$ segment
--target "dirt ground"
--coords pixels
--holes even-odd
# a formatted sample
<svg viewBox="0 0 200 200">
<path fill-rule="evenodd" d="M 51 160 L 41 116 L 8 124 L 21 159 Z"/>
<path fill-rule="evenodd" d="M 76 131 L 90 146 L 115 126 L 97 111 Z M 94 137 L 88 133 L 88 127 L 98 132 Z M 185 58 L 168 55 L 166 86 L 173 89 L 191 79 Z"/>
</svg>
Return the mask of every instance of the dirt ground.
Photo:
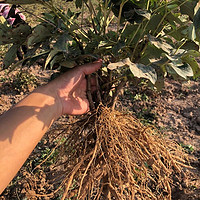
<svg viewBox="0 0 200 200">
<path fill-rule="evenodd" d="M 175 141 L 184 148 L 189 157 L 190 163 L 193 169 L 183 169 L 184 175 L 181 180 L 174 180 L 172 195 L 172 200 L 200 200 L 200 82 L 191 80 L 183 82 L 178 82 L 169 78 L 165 80 L 165 86 L 162 92 L 158 93 L 149 89 L 144 85 L 137 87 L 132 86 L 124 90 L 125 98 L 118 103 L 123 109 L 133 113 L 136 116 L 141 119 L 144 124 L 154 124 L 163 133 L 165 137 Z M 48 159 L 46 164 L 39 165 L 49 154 L 58 142 L 51 134 L 47 134 L 38 145 L 17 175 L 0 197 L 1 200 L 28 199 L 60 199 L 59 194 L 53 198 L 45 196 L 34 197 L 34 194 L 39 193 L 41 194 L 50 193 L 56 189 L 56 188 L 55 179 L 51 178 L 56 173 L 52 166 L 53 161 L 57 155 L 52 154 L 50 159 Z M 36 87 L 47 82 L 51 74 L 51 71 L 42 71 L 37 65 L 29 69 L 29 74 L 33 74 L 38 79 L 37 83 L 35 82 L 28 83 L 26 87 L 18 87 L 19 82 L 13 82 L 16 76 L 16 72 L 8 76 L 5 76 L 5 72 L 0 72 L 0 114 L 1 114 L 17 103 Z M 69 119 L 64 116 L 54 123 L 53 128 L 66 123 Z M 63 172 L 61 168 L 59 172 Z"/>
<path fill-rule="evenodd" d="M 146 88 L 135 88 L 125 96 L 127 97 L 123 103 L 130 109 L 132 109 L 133 113 L 134 114 L 141 119 L 144 123 L 156 125 L 159 130 L 165 135 L 165 137 L 176 142 L 183 147 L 185 151 L 189 157 L 190 163 L 193 169 L 184 169 L 185 175 L 183 179 L 179 182 L 175 182 L 173 186 L 172 197 L 173 200 L 200 200 L 200 82 L 191 80 L 183 82 L 179 82 L 168 78 L 165 81 L 165 86 L 162 91 L 163 92 L 157 93 L 152 91 Z"/>
</svg>

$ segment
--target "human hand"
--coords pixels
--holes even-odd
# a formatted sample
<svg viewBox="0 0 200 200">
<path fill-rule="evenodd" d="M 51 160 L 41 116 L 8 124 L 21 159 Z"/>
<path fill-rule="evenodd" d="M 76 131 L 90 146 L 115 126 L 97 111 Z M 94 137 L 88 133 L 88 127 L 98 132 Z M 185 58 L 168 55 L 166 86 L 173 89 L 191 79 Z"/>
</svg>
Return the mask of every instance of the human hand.
<svg viewBox="0 0 200 200">
<path fill-rule="evenodd" d="M 101 67 L 102 61 L 103 60 L 98 60 L 98 61 L 80 66 L 76 67 L 68 72 L 62 75 L 56 79 L 52 81 L 49 85 L 51 87 L 51 91 L 55 92 L 56 103 L 59 104 L 59 111 L 58 115 L 66 114 L 73 115 L 80 115 L 85 113 L 90 110 L 89 109 L 89 104 L 86 93 L 87 87 L 87 82 L 85 76 L 90 74 L 96 71 Z"/>
</svg>

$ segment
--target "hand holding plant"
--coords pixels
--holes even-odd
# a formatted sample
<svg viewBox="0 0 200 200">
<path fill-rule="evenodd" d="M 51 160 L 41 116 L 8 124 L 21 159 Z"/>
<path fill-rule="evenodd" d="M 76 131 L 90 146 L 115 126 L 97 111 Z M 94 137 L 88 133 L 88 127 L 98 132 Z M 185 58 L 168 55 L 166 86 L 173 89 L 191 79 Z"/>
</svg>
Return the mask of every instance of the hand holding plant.
<svg viewBox="0 0 200 200">
<path fill-rule="evenodd" d="M 76 67 L 68 72 L 62 75 L 56 79 L 51 82 L 48 86 L 50 90 L 53 94 L 54 92 L 57 99 L 59 99 L 55 102 L 58 102 L 61 108 L 60 107 L 61 113 L 60 111 L 59 115 L 65 114 L 74 115 L 80 115 L 85 113 L 90 110 L 89 109 L 89 103 L 87 97 L 87 83 L 86 76 L 91 74 L 100 68 L 101 64 L 101 60 L 96 62 L 83 65 L 83 66 Z M 95 81 L 91 86 L 94 91 L 95 89 Z"/>
</svg>

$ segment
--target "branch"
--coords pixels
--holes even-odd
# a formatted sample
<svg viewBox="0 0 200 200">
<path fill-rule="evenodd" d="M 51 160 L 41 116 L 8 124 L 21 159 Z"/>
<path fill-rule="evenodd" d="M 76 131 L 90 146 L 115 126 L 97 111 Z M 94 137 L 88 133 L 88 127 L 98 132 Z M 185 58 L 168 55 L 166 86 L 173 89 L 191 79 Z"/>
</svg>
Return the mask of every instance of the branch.
<svg viewBox="0 0 200 200">
<path fill-rule="evenodd" d="M 98 74 L 96 72 L 96 78 L 95 76 L 96 81 L 97 93 L 97 99 L 98 103 L 101 103 L 102 101 L 100 90 L 99 82 L 98 78 Z"/>
<path fill-rule="evenodd" d="M 95 109 L 95 106 L 92 98 L 91 89 L 91 75 L 89 75 L 86 77 L 87 81 L 87 95 L 89 103 L 89 104 L 91 111 Z"/>
<path fill-rule="evenodd" d="M 126 82 L 127 81 L 122 80 L 124 81 L 121 81 L 120 83 L 116 88 L 115 92 L 113 96 L 111 105 L 112 109 L 114 109 L 116 104 L 117 99 L 119 95 L 119 94 L 124 86 L 125 86 Z"/>
</svg>

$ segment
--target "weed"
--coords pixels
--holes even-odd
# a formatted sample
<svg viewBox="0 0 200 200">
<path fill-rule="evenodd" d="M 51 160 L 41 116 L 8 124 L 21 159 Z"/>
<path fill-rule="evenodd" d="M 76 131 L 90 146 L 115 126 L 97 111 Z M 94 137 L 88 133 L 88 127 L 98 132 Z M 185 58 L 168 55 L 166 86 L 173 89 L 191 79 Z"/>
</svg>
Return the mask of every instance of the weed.
<svg viewBox="0 0 200 200">
<path fill-rule="evenodd" d="M 186 145 L 182 143 L 178 144 L 183 148 L 186 153 L 190 154 L 194 152 L 194 148 L 191 144 L 187 145 Z"/>
<path fill-rule="evenodd" d="M 33 74 L 26 71 L 21 72 L 17 73 L 17 74 L 14 79 L 13 78 L 12 84 L 14 88 L 18 93 L 30 91 L 34 89 L 38 84 L 37 83 L 37 78 Z"/>
</svg>

